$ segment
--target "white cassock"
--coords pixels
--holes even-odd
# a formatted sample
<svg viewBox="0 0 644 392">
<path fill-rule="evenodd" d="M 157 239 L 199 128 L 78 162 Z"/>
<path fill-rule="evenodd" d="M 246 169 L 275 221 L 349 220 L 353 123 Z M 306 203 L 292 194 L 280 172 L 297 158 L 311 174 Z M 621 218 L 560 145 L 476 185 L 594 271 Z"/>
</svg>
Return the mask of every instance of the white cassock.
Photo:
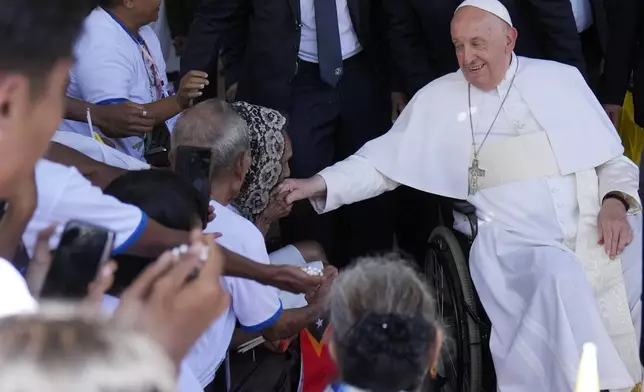
<svg viewBox="0 0 644 392">
<path fill-rule="evenodd" d="M 319 213 L 375 196 L 403 184 L 424 191 L 457 199 L 465 199 L 476 207 L 480 228 L 470 254 L 472 279 L 493 327 L 490 344 L 500 392 L 548 391 L 565 392 L 573 390 L 583 343 L 594 342 L 598 348 L 601 389 L 630 391 L 643 378 L 638 356 L 640 330 L 642 258 L 640 201 L 638 194 L 638 167 L 625 157 L 619 137 L 577 69 L 558 63 L 514 56 L 506 77 L 494 91 L 484 92 L 472 87 L 472 117 L 477 148 L 481 144 L 505 95 L 509 94 L 502 110 L 480 152 L 479 164 L 486 172 L 475 195 L 468 195 L 468 171 L 473 155 L 468 106 L 467 83 L 460 71 L 435 80 L 414 97 L 389 133 L 368 143 L 354 155 L 320 173 L 327 185 L 327 200 L 311 200 Z M 610 191 L 623 192 L 630 205 L 629 216 L 634 232 L 634 240 L 617 260 L 609 260 L 602 247 L 598 245 L 597 218 L 603 197 Z M 510 81 L 516 71 L 514 86 L 510 89 Z"/>
</svg>

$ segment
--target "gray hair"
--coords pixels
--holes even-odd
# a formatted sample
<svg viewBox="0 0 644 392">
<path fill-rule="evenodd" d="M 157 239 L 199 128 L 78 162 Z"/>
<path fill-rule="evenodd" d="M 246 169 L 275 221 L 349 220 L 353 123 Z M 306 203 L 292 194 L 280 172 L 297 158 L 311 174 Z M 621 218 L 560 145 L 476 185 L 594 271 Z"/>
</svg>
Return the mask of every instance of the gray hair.
<svg viewBox="0 0 644 392">
<path fill-rule="evenodd" d="M 37 392 L 41 391 L 64 392 L 101 392 L 110 391 L 133 392 L 174 392 L 176 388 L 176 369 L 160 346 L 150 339 L 131 329 L 112 324 L 94 315 L 82 314 L 64 307 L 43 307 L 38 314 L 8 317 L 0 320 L 0 390 L 4 392 Z"/>
<path fill-rule="evenodd" d="M 250 151 L 250 141 L 248 128 L 246 123 L 231 107 L 228 103 L 219 99 L 211 99 L 201 103 L 186 111 L 177 122 L 172 133 L 172 149 L 182 145 L 208 148 L 212 149 L 211 166 L 211 179 L 217 178 L 230 172 L 238 158 L 243 154 Z"/>
<path fill-rule="evenodd" d="M 413 268 L 396 253 L 382 256 L 361 258 L 340 274 L 333 285 L 330 297 L 331 322 L 339 369 L 344 381 L 358 388 L 375 391 L 397 391 L 417 388 L 431 365 L 430 352 L 440 344 L 437 339 L 438 322 L 436 316 L 433 297 L 426 282 L 422 280 Z M 395 338 L 390 338 L 388 334 L 396 332 Z M 392 320 L 397 322 L 388 323 L 381 320 Z"/>
</svg>

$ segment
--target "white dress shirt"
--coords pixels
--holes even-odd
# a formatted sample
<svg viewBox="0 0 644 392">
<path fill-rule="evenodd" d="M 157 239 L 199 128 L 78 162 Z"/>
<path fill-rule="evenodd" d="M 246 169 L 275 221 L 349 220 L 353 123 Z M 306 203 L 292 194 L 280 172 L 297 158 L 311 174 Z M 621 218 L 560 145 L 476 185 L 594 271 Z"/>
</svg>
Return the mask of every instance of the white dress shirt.
<svg viewBox="0 0 644 392">
<path fill-rule="evenodd" d="M 578 32 L 582 32 L 589 28 L 593 23 L 593 18 L 592 9 L 591 5 L 590 0 L 571 0 L 572 7 L 577 27 Z"/>
<path fill-rule="evenodd" d="M 301 18 L 301 35 L 299 51 L 299 58 L 308 62 L 318 63 L 318 58 L 317 39 L 314 0 L 300 0 Z M 352 23 L 347 0 L 335 0 L 337 9 L 338 24 L 341 42 L 342 55 L 343 59 L 348 59 L 361 51 L 362 49 Z"/>
</svg>

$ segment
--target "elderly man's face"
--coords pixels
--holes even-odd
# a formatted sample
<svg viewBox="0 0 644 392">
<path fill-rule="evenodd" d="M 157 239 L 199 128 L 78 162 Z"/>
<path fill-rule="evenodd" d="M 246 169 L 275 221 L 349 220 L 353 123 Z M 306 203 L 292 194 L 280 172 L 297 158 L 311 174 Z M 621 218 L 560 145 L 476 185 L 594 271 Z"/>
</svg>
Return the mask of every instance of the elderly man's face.
<svg viewBox="0 0 644 392">
<path fill-rule="evenodd" d="M 492 14 L 474 7 L 467 6 L 458 10 L 451 23 L 451 33 L 459 65 L 467 81 L 476 87 L 485 91 L 493 90 L 503 79 L 509 66 L 511 56 L 516 40 L 516 30 L 508 26 L 504 21 Z"/>
</svg>

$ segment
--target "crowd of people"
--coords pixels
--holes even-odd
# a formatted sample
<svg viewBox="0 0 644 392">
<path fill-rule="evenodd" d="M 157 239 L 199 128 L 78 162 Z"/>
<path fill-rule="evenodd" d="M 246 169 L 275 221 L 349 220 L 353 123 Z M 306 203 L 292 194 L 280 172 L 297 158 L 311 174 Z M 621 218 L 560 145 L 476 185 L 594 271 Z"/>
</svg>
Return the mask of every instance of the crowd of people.
<svg viewBox="0 0 644 392">
<path fill-rule="evenodd" d="M 492 326 L 490 349 L 499 391 L 573 391 L 583 345 L 590 342 L 597 345 L 600 388 L 607 391 L 640 391 L 644 374 L 639 357 L 642 320 L 642 223 L 639 168 L 625 154 L 616 129 L 628 88 L 634 95 L 637 124 L 644 125 L 643 86 L 644 4 L 636 0 L 199 0 L 0 0 L 0 201 L 0 391 L 319 392 L 387 392 L 440 390 L 443 330 L 431 288 L 419 272 L 431 231 L 439 225 L 452 226 L 452 202 L 464 199 L 476 209 L 478 229 L 469 256 L 471 278 Z M 52 295 L 51 285 L 72 286 L 90 262 L 68 253 L 67 277 L 57 265 L 69 224 L 81 224 L 108 232 L 105 253 L 76 298 Z M 204 164 L 185 176 L 185 152 L 205 153 L 205 177 L 192 181 Z M 178 73 L 168 67 L 168 36 L 181 61 Z M 153 24 L 168 24 L 170 32 L 164 39 Z M 217 96 L 221 71 L 226 94 Z"/>
</svg>

